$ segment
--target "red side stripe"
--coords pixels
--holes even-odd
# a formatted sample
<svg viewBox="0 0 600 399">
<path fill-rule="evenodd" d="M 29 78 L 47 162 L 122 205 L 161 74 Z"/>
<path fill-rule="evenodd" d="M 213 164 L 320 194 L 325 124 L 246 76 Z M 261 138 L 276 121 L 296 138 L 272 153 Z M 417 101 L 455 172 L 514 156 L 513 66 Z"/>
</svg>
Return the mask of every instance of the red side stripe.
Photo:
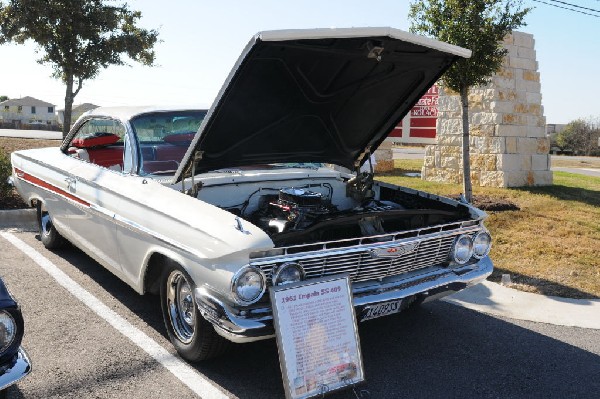
<svg viewBox="0 0 600 399">
<path fill-rule="evenodd" d="M 70 199 L 85 206 L 90 206 L 90 203 L 87 202 L 78 197 L 75 196 L 70 193 L 63 190 L 42 180 L 23 171 L 19 169 L 15 168 L 16 176 L 21 179 L 41 187 Z"/>
</svg>

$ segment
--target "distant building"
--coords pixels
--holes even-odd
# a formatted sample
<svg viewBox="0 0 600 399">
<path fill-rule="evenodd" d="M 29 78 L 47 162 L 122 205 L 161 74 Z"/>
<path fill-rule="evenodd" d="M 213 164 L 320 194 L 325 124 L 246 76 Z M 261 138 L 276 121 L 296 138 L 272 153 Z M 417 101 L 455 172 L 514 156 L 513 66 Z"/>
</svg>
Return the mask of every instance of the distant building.
<svg viewBox="0 0 600 399">
<path fill-rule="evenodd" d="M 84 103 L 82 104 L 73 105 L 72 109 L 71 120 L 71 126 L 86 112 L 98 108 L 99 106 L 94 104 L 88 103 Z M 63 126 L 64 120 L 64 109 L 59 109 L 57 113 L 57 119 L 59 124 Z"/>
<path fill-rule="evenodd" d="M 11 125 L 15 128 L 34 128 L 37 126 L 57 126 L 57 121 L 55 113 L 56 109 L 55 105 L 32 97 L 27 96 L 19 99 L 10 99 L 0 103 L 0 122 L 4 125 Z"/>
</svg>

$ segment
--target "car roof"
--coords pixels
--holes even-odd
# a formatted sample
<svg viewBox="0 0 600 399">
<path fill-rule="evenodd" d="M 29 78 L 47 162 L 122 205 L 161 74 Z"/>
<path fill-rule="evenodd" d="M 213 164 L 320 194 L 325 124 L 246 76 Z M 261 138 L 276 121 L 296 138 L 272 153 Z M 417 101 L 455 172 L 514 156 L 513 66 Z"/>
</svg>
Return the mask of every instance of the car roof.
<svg viewBox="0 0 600 399">
<path fill-rule="evenodd" d="M 182 111 L 196 111 L 207 110 L 200 107 L 194 106 L 187 107 L 177 106 L 125 106 L 103 107 L 96 108 L 83 114 L 82 117 L 97 116 L 106 117 L 110 117 L 122 120 L 130 120 L 135 117 L 142 114 L 159 112 Z"/>
</svg>

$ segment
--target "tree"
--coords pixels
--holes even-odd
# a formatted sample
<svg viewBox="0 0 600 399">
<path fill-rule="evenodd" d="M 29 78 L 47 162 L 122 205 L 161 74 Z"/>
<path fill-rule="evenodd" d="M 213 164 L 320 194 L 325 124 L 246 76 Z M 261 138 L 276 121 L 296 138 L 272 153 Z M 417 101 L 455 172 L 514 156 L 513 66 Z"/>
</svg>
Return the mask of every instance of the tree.
<svg viewBox="0 0 600 399">
<path fill-rule="evenodd" d="M 158 39 L 158 32 L 137 27 L 142 12 L 129 10 L 127 4 L 118 5 L 109 0 L 9 0 L 6 5 L 0 1 L 0 44 L 11 41 L 21 44 L 29 40 L 35 41 L 43 55 L 37 62 L 53 65 L 53 77 L 63 80 L 66 86 L 63 137 L 67 134 L 70 128 L 72 107 L 74 99 L 81 89 L 84 81 L 95 78 L 102 69 L 112 65 L 125 65 L 124 56 L 145 65 L 153 65 L 155 57 L 153 48 Z"/>
<path fill-rule="evenodd" d="M 506 50 L 502 48 L 501 41 L 516 28 L 524 25 L 524 17 L 531 9 L 522 7 L 522 0 L 417 0 L 410 4 L 409 16 L 411 23 L 411 32 L 423 34 L 448 43 L 471 49 L 473 53 L 471 58 L 458 60 L 442 77 L 443 85 L 460 94 L 462 110 L 462 125 L 463 130 L 462 147 L 463 169 L 463 187 L 465 198 L 471 203 L 472 193 L 469 158 L 469 142 L 468 95 L 470 87 L 486 84 L 494 73 L 498 71 L 501 66 Z"/>
<path fill-rule="evenodd" d="M 0 102 L 3 102 L 9 99 L 9 97 L 4 95 L 0 95 Z"/>
<path fill-rule="evenodd" d="M 556 143 L 563 149 L 567 149 L 572 150 L 576 153 L 588 156 L 600 152 L 600 119 L 589 118 L 585 119 L 578 119 L 569 123 L 556 137 Z"/>
</svg>

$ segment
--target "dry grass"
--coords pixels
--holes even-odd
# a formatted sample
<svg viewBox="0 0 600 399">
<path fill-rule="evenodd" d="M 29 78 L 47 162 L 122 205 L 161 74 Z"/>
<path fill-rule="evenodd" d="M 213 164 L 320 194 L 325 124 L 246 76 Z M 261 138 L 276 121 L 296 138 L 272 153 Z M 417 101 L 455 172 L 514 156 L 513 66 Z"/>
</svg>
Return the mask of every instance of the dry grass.
<svg viewBox="0 0 600 399">
<path fill-rule="evenodd" d="M 54 147 L 60 146 L 61 140 L 30 139 L 22 138 L 0 137 L 0 150 L 7 154 L 19 150 L 56 146 Z"/>
<path fill-rule="evenodd" d="M 494 238 L 491 255 L 497 268 L 491 279 L 499 280 L 502 273 L 510 273 L 516 288 L 545 294 L 578 298 L 600 298 L 600 178 L 584 176 L 561 172 L 554 172 L 554 186 L 511 189 L 484 188 L 474 187 L 474 196 L 489 196 L 513 202 L 519 206 L 519 211 L 490 212 L 486 224 Z M 395 172 L 379 178 L 385 181 L 443 195 L 454 195 L 462 191 L 460 185 L 426 182 L 416 178 L 404 177 Z M 396 163 L 400 170 L 420 170 L 421 161 L 401 160 Z"/>
</svg>

